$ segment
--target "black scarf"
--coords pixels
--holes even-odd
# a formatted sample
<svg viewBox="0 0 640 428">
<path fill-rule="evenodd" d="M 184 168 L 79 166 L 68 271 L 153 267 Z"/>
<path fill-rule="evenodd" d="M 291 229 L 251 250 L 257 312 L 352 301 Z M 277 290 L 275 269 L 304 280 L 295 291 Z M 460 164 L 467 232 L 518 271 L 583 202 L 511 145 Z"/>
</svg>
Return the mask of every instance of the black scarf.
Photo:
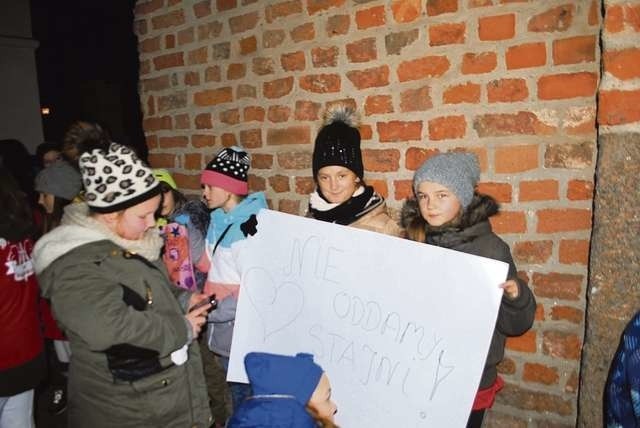
<svg viewBox="0 0 640 428">
<path fill-rule="evenodd" d="M 348 225 L 356 221 L 370 211 L 383 203 L 384 199 L 370 186 L 366 186 L 363 193 L 357 196 L 353 196 L 348 200 L 339 205 L 327 210 L 321 210 L 317 207 L 314 207 L 310 202 L 309 207 L 309 211 L 312 217 L 318 220 L 344 225 Z M 320 197 L 326 201 L 319 188 L 317 192 Z"/>
</svg>

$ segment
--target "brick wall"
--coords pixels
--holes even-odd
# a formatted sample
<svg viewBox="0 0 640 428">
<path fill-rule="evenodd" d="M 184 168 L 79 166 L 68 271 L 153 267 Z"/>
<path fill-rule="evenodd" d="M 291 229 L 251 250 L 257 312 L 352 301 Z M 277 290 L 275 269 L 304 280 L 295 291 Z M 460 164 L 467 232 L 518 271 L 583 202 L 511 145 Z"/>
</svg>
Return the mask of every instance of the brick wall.
<svg viewBox="0 0 640 428">
<path fill-rule="evenodd" d="M 353 104 L 361 111 L 365 176 L 396 210 L 411 193 L 411 175 L 426 157 L 442 150 L 469 150 L 480 156 L 482 171 L 480 190 L 499 199 L 503 212 L 493 220 L 494 229 L 511 245 L 518 267 L 540 302 L 533 330 L 508 342 L 508 354 L 500 369 L 507 383 L 487 421 L 487 426 L 573 426 L 576 420 L 579 365 L 583 335 L 594 172 L 596 157 L 596 92 L 599 80 L 600 3 L 595 0 L 571 1 L 441 0 L 370 1 L 364 0 L 210 1 L 150 0 L 137 3 L 135 27 L 140 47 L 140 90 L 151 164 L 171 169 L 181 187 L 197 193 L 199 171 L 220 147 L 238 142 L 253 153 L 251 189 L 266 191 L 272 209 L 303 214 L 312 185 L 311 152 L 321 113 L 327 104 L 340 100 Z"/>
<path fill-rule="evenodd" d="M 601 401 L 610 363 L 618 344 L 621 333 L 627 322 L 640 307 L 640 237 L 637 232 L 640 228 L 640 183 L 638 179 L 640 172 L 640 51 L 640 1 L 617 1 L 605 0 L 603 6 L 604 18 L 601 32 L 603 72 L 599 89 L 598 122 L 599 127 L 596 194 L 594 208 L 594 224 L 590 254 L 587 323 L 581 371 L 578 427 L 590 427 L 602 419 Z"/>
</svg>

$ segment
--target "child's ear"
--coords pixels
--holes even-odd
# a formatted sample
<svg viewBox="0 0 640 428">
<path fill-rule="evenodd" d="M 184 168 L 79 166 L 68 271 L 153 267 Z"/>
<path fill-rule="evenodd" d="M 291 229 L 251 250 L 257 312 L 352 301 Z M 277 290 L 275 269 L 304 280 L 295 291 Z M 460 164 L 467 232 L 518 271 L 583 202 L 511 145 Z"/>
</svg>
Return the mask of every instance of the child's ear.
<svg viewBox="0 0 640 428">
<path fill-rule="evenodd" d="M 117 211 L 116 212 L 106 213 L 107 214 L 102 214 L 102 217 L 105 222 L 109 227 L 114 226 L 117 222 L 120 213 L 121 212 Z"/>
</svg>

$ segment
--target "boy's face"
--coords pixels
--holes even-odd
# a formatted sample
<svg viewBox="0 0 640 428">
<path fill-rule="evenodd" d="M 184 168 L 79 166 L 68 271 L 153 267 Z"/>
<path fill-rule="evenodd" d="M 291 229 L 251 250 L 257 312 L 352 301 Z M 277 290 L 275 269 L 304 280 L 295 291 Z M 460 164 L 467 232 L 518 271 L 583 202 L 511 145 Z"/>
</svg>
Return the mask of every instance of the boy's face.
<svg viewBox="0 0 640 428">
<path fill-rule="evenodd" d="M 323 196 L 331 203 L 340 204 L 350 199 L 358 188 L 361 182 L 354 172 L 345 167 L 339 166 L 326 166 L 319 169 L 316 179 Z"/>
<path fill-rule="evenodd" d="M 225 206 L 231 198 L 231 193 L 221 188 L 215 186 L 211 186 L 207 184 L 203 184 L 203 198 L 209 209 L 225 208 Z"/>
<path fill-rule="evenodd" d="M 429 225 L 434 227 L 441 226 L 451 221 L 457 216 L 461 209 L 461 205 L 456 195 L 450 191 L 447 187 L 437 183 L 425 181 L 421 183 L 417 188 L 417 196 L 420 212 L 422 216 Z"/>
</svg>

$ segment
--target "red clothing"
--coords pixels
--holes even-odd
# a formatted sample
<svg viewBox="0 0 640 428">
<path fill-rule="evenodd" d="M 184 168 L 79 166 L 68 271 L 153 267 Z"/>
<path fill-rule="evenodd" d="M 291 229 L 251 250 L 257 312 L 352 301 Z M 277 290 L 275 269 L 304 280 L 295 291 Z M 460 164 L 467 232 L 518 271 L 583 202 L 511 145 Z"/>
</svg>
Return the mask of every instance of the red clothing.
<svg viewBox="0 0 640 428">
<path fill-rule="evenodd" d="M 39 355 L 43 350 L 43 342 L 38 307 L 39 292 L 32 260 L 33 242 L 29 239 L 24 239 L 17 241 L 10 241 L 0 238 L 0 372 L 25 364 Z"/>
<path fill-rule="evenodd" d="M 488 388 L 478 390 L 473 405 L 472 410 L 481 410 L 491 408 L 494 402 L 496 394 L 503 388 L 504 384 L 503 379 L 498 375 L 495 382 Z"/>
</svg>

